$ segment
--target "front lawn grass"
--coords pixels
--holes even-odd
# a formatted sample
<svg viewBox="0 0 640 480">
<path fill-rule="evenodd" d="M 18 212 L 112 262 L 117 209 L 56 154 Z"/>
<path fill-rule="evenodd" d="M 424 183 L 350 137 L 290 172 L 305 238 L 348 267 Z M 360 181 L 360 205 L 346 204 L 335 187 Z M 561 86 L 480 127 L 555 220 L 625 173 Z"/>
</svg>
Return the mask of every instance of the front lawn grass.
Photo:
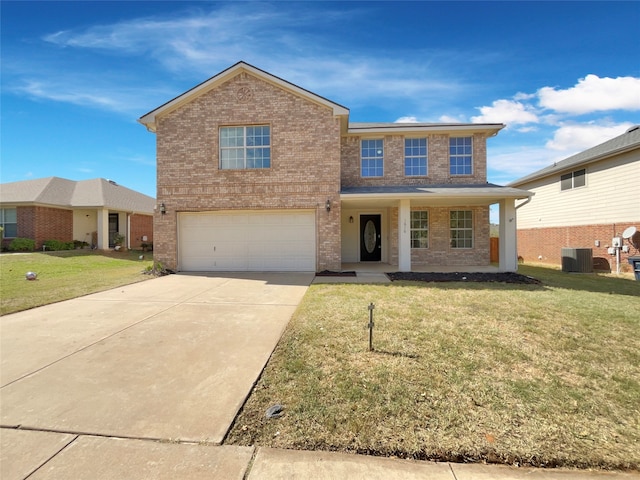
<svg viewBox="0 0 640 480">
<path fill-rule="evenodd" d="M 152 278 L 142 273 L 145 268 L 153 264 L 152 256 L 138 251 L 108 252 L 85 250 L 73 250 L 69 251 L 0 254 L 0 315 L 11 313 L 92 293 Z M 37 273 L 37 280 L 29 281 L 25 279 L 25 274 L 30 271 Z M 144 260 L 139 259 L 140 254 L 145 256 Z"/>
<path fill-rule="evenodd" d="M 469 462 L 492 462 L 529 466 L 622 469 L 640 469 L 640 283 L 626 277 L 568 274 L 550 269 L 525 266 L 518 271 L 539 279 L 543 285 L 523 285 L 488 283 L 433 283 L 399 282 L 388 285 L 328 284 L 312 285 L 292 319 L 272 357 L 224 443 L 284 448 L 333 450 L 406 458 Z M 368 352 L 368 303 L 374 302 L 374 352 Z M 285 406 L 283 417 L 266 420 L 264 411 L 275 403 Z"/>
</svg>

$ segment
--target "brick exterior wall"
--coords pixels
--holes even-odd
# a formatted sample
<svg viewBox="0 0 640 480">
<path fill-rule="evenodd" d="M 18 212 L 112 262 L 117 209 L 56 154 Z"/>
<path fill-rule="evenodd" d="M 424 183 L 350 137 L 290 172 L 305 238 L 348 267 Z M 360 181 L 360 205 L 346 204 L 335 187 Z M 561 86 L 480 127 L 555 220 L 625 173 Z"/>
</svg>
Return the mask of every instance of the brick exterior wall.
<svg viewBox="0 0 640 480">
<path fill-rule="evenodd" d="M 35 240 L 36 244 L 36 249 L 41 249 L 44 241 L 51 240 L 57 240 L 65 242 L 73 241 L 73 211 L 63 209 L 40 206 L 28 206 L 26 207 L 17 207 L 17 236 L 21 238 L 27 238 Z"/>
<path fill-rule="evenodd" d="M 317 209 L 317 270 L 340 269 L 340 124 L 330 108 L 317 104 L 243 72 L 157 120 L 157 201 L 166 205 L 167 214 L 155 213 L 154 220 L 154 258 L 169 268 L 177 269 L 177 213 L 189 211 L 307 209 Z M 269 125 L 271 129 L 271 167 L 267 169 L 223 170 L 219 169 L 219 127 L 241 125 Z M 331 211 L 327 213 L 324 206 L 328 198 L 331 202 Z"/>
<path fill-rule="evenodd" d="M 616 271 L 616 257 L 608 254 L 607 248 L 611 246 L 612 237 L 620 236 L 627 227 L 640 225 L 640 220 L 636 222 L 617 224 L 607 224 L 527 229 L 518 229 L 517 235 L 518 247 L 518 254 L 526 262 L 562 265 L 561 251 L 562 247 L 581 248 L 592 248 L 594 261 L 594 268 L 598 270 Z M 628 254 L 621 251 L 621 258 L 620 262 L 621 272 L 633 271 L 627 257 L 640 255 L 638 251 L 632 247 Z M 600 247 L 595 246 L 595 240 L 600 240 Z M 625 245 L 629 244 L 625 239 Z"/>
<path fill-rule="evenodd" d="M 139 248 L 142 243 L 153 243 L 153 216 L 150 215 L 134 214 L 130 216 L 130 247 L 134 249 Z M 147 237 L 146 242 L 142 240 L 143 235 Z"/>
<path fill-rule="evenodd" d="M 457 207 L 412 207 L 411 211 L 425 210 L 429 212 L 429 249 L 411 249 L 411 266 L 475 265 L 473 266 L 490 265 L 490 234 L 489 207 L 479 206 Z M 450 210 L 471 210 L 473 214 L 473 227 L 474 231 L 473 248 L 467 249 L 455 249 L 450 247 Z M 398 266 L 398 208 L 391 209 L 390 222 L 390 263 Z"/>
<path fill-rule="evenodd" d="M 428 167 L 427 176 L 419 177 L 409 177 L 404 175 L 404 135 L 354 136 L 343 137 L 341 143 L 341 175 L 342 185 L 346 187 L 369 186 L 433 184 L 486 184 L 486 134 L 473 134 L 473 175 L 449 175 L 449 135 L 443 134 L 426 134 L 428 153 Z M 384 139 L 384 177 L 361 177 L 361 170 L 360 145 L 362 139 Z M 420 135 L 413 135 L 405 138 L 416 138 Z"/>
</svg>

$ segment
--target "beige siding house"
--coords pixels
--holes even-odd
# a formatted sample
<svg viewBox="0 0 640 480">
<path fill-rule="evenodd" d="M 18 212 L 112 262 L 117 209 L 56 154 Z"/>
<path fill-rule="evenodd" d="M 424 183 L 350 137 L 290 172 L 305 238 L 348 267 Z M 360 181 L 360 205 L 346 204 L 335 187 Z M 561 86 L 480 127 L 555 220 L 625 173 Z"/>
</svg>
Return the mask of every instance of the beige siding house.
<svg viewBox="0 0 640 480">
<path fill-rule="evenodd" d="M 486 183 L 486 141 L 505 127 L 501 124 L 407 124 L 349 123 L 349 109 L 241 61 L 235 65 L 141 117 L 139 121 L 157 135 L 157 208 L 154 225 L 156 259 L 178 271 L 306 271 L 341 270 L 346 263 L 382 263 L 391 271 L 454 265 L 462 270 L 489 265 L 489 204 L 500 203 L 503 220 L 501 270 L 514 271 L 517 267 L 515 247 L 515 200 L 529 197 L 526 191 Z"/>
<path fill-rule="evenodd" d="M 637 190 L 640 177 L 640 127 L 634 127 L 622 135 L 513 182 L 509 186 L 526 189 L 536 194 L 530 202 L 518 209 L 518 253 L 525 260 L 561 264 L 561 248 L 592 248 L 596 269 L 610 270 L 617 259 L 609 253 L 613 238 L 620 237 L 628 227 L 635 226 L 640 230 L 640 195 Z M 639 255 L 632 242 L 627 242 L 630 252 L 621 252 L 622 270 L 630 268 L 626 259 L 628 255 Z"/>
</svg>

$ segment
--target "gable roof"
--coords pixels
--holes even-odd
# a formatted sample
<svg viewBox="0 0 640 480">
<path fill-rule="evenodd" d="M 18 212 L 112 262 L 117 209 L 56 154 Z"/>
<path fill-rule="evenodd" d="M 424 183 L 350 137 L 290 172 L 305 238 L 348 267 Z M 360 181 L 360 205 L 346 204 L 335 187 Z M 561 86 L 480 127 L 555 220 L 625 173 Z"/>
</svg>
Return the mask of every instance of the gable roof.
<svg viewBox="0 0 640 480">
<path fill-rule="evenodd" d="M 559 173 L 568 169 L 579 167 L 636 149 L 640 149 L 640 126 L 635 126 L 630 128 L 623 134 L 610 140 L 553 164 L 507 184 L 509 186 L 519 186 L 524 184 L 541 178 Z"/>
<path fill-rule="evenodd" d="M 39 204 L 70 208 L 102 208 L 146 214 L 153 214 L 156 199 L 119 185 L 115 182 L 101 178 L 79 181 L 74 181 L 57 177 L 48 177 L 39 179 L 0 184 L 0 203 L 16 205 L 21 204 Z"/>
<path fill-rule="evenodd" d="M 144 115 L 137 121 L 146 126 L 149 131 L 156 132 L 156 120 L 158 116 L 169 112 L 207 92 L 243 72 L 246 72 L 267 82 L 292 92 L 311 101 L 331 108 L 335 116 L 348 116 L 349 110 L 345 107 L 307 90 L 242 61 L 241 61 L 205 81 Z"/>
</svg>

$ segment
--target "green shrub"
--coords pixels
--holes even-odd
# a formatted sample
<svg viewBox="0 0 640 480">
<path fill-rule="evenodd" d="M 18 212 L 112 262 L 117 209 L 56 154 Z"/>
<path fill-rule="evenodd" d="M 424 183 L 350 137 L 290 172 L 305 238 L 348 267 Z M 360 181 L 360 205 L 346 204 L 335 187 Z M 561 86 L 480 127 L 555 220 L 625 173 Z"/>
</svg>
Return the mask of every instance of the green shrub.
<svg viewBox="0 0 640 480">
<path fill-rule="evenodd" d="M 14 238 L 11 242 L 9 246 L 9 251 L 34 251 L 36 245 L 34 240 L 26 238 Z"/>
<path fill-rule="evenodd" d="M 115 245 L 123 245 L 125 242 L 126 237 L 123 235 L 119 233 L 115 233 L 113 237 L 114 246 Z"/>
<path fill-rule="evenodd" d="M 75 250 L 76 249 L 78 249 L 88 247 L 89 245 L 87 242 L 78 240 L 74 240 L 73 242 Z"/>
<path fill-rule="evenodd" d="M 65 242 L 57 240 L 46 240 L 43 244 L 46 250 L 54 251 L 67 250 L 71 250 L 75 249 L 75 245 L 73 241 L 69 242 Z"/>
</svg>

